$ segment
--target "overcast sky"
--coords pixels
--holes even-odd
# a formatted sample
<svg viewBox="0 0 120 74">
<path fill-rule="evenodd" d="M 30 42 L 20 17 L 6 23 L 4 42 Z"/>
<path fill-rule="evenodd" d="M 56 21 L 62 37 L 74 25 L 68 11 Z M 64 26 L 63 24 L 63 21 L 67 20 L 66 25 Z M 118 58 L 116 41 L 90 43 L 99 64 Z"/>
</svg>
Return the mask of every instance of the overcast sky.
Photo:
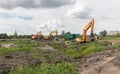
<svg viewBox="0 0 120 74">
<path fill-rule="evenodd" d="M 120 29 L 120 0 L 0 0 L 0 33 L 4 33 L 13 34 L 15 30 L 20 34 L 33 34 L 38 31 L 42 31 L 43 34 L 47 34 L 51 31 L 59 29 L 57 30 L 60 32 L 64 30 L 66 31 L 70 31 L 73 33 L 77 33 L 81 34 L 83 31 L 85 25 L 90 22 L 93 17 L 95 20 L 95 26 L 94 33 L 98 33 L 101 31 L 105 30 L 109 31 L 118 30 Z"/>
</svg>

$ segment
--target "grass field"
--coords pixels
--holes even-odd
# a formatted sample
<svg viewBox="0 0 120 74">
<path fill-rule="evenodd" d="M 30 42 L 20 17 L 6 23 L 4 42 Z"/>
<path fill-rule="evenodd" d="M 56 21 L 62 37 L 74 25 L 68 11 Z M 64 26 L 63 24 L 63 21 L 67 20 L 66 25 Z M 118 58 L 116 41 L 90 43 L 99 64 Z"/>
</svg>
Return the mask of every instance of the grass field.
<svg viewBox="0 0 120 74">
<path fill-rule="evenodd" d="M 58 43 L 50 41 L 45 41 L 45 42 L 40 41 L 28 40 L 5 40 L 0 42 L 1 47 L 0 48 L 0 56 L 3 57 L 1 56 L 12 55 L 13 57 L 14 58 L 7 59 L 3 59 L 3 64 L 8 65 L 12 62 L 13 64 L 14 62 L 16 63 L 15 68 L 11 66 L 9 70 L 7 72 L 11 74 L 77 74 L 77 69 L 76 60 L 79 59 L 92 55 L 96 54 L 97 53 L 105 51 L 103 50 L 114 49 L 118 49 L 120 47 L 120 43 L 117 43 L 113 45 L 110 43 L 106 41 L 90 42 L 85 44 L 81 44 L 74 42 L 72 42 L 68 45 L 65 44 L 65 41 L 62 41 Z M 21 47 L 12 47 L 6 48 L 1 46 L 5 44 L 11 44 L 18 45 Z M 55 50 L 49 50 L 49 48 L 53 48 Z M 50 46 L 46 48 L 46 46 Z M 18 61 L 17 63 L 15 62 Z M 2 65 L 1 63 L 0 65 Z"/>
</svg>

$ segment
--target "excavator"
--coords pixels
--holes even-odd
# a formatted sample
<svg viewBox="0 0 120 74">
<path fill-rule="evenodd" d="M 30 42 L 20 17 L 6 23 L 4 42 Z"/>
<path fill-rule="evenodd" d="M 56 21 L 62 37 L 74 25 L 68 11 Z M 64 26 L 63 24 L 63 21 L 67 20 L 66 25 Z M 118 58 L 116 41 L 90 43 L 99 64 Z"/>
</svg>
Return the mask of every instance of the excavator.
<svg viewBox="0 0 120 74">
<path fill-rule="evenodd" d="M 58 34 L 58 30 L 50 32 L 48 36 L 43 36 L 41 33 L 41 31 L 37 32 L 36 34 L 32 36 L 32 39 L 35 39 L 33 40 L 37 39 L 41 40 L 42 39 L 48 40 L 54 38 L 52 37 L 56 37 Z"/>
<path fill-rule="evenodd" d="M 34 36 L 33 34 L 32 39 L 39 39 L 42 35 L 40 30 L 39 32 L 37 32 Z"/>
<path fill-rule="evenodd" d="M 52 38 L 57 36 L 58 34 L 58 30 L 50 32 L 48 36 L 45 36 L 42 38 L 47 39 L 52 39 Z"/>
<path fill-rule="evenodd" d="M 91 21 L 87 24 L 83 30 L 82 38 L 76 38 L 75 41 L 82 43 L 87 43 L 85 42 L 97 40 L 100 38 L 97 36 L 95 36 L 93 32 L 94 28 L 94 19 L 91 20 L 93 21 Z M 91 28 L 90 33 L 90 38 L 86 37 L 88 36 L 86 35 L 89 28 Z"/>
</svg>

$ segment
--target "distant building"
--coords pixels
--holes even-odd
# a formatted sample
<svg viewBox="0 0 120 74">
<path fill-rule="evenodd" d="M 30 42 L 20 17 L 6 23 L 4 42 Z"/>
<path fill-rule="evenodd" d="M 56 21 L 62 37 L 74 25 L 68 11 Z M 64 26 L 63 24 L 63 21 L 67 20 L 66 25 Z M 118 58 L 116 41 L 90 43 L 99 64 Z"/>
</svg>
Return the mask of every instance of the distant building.
<svg viewBox="0 0 120 74">
<path fill-rule="evenodd" d="M 120 31 L 109 31 L 109 35 L 117 35 L 115 34 L 120 33 Z"/>
</svg>

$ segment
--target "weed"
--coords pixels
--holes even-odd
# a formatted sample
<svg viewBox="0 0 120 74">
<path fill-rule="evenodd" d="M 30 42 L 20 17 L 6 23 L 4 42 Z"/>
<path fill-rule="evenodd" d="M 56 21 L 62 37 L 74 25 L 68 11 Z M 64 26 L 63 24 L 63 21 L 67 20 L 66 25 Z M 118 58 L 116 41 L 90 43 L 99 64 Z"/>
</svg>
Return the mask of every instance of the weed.
<svg viewBox="0 0 120 74">
<path fill-rule="evenodd" d="M 110 48 L 115 49 L 120 48 L 120 43 L 115 43 L 114 45 L 110 46 Z"/>
<path fill-rule="evenodd" d="M 18 67 L 16 71 L 11 71 L 10 74 L 76 74 L 76 70 L 75 72 L 76 69 L 74 64 L 70 63 L 61 63 L 54 65 L 55 64 L 51 64 L 53 65 L 44 63 L 40 65 L 34 68 L 34 67 L 27 66 L 25 67 L 21 67 L 23 66 Z"/>
<path fill-rule="evenodd" d="M 0 55 L 7 54 L 19 51 L 27 51 L 33 49 L 34 46 L 38 46 L 40 44 L 38 42 L 25 40 L 24 41 L 22 40 L 17 40 L 13 41 L 8 41 L 2 42 L 0 43 L 1 45 L 4 44 L 12 44 L 10 43 L 20 45 L 22 47 L 14 47 L 6 48 L 0 47 Z"/>
<path fill-rule="evenodd" d="M 92 46 L 88 48 L 82 52 L 80 53 L 84 56 L 86 56 L 100 52 L 104 50 L 104 47 L 102 46 L 97 47 L 99 46 L 95 47 L 97 46 Z"/>
</svg>

